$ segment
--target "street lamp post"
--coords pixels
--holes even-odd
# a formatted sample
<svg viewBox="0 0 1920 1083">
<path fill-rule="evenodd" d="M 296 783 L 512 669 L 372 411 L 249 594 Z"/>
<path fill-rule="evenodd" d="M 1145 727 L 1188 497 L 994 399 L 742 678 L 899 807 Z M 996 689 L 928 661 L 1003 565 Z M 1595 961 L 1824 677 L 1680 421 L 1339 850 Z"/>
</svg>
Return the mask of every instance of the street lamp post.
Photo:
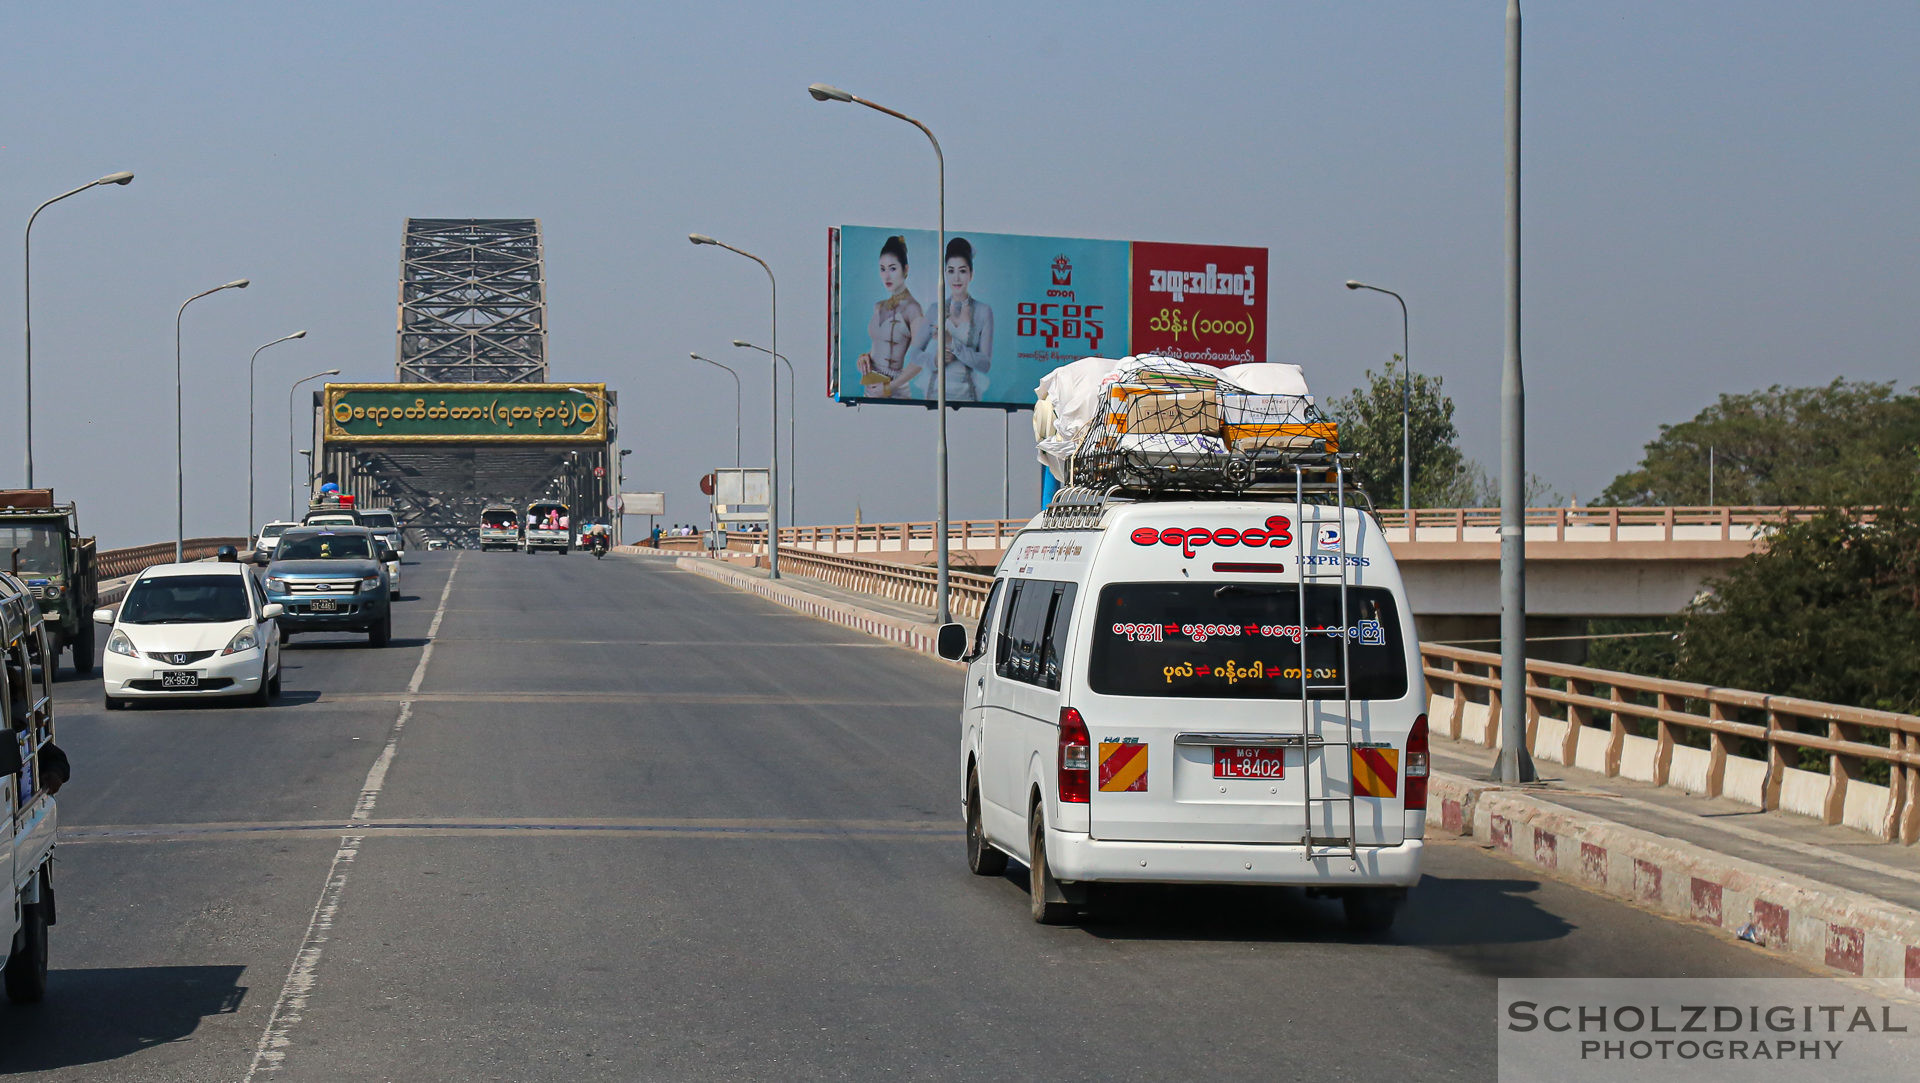
<svg viewBox="0 0 1920 1083">
<path fill-rule="evenodd" d="M 25 339 L 24 374 L 25 442 L 25 488 L 34 488 L 32 442 L 32 356 L 31 311 L 31 231 L 38 214 L 49 206 L 94 187 L 109 185 L 126 185 L 134 179 L 133 172 L 119 172 L 105 176 L 57 196 L 39 205 L 31 214 L 25 229 L 23 278 Z"/>
<path fill-rule="evenodd" d="M 1350 290 L 1368 290 L 1392 296 L 1401 305 L 1403 316 L 1403 350 L 1401 355 L 1403 370 L 1403 400 L 1402 404 L 1403 422 L 1403 511 L 1411 511 L 1410 427 L 1410 364 L 1407 308 L 1404 299 L 1394 291 L 1348 279 L 1345 285 Z"/>
<path fill-rule="evenodd" d="M 740 378 L 736 371 L 725 365 L 697 353 L 689 353 L 692 359 L 705 362 L 729 373 L 736 384 L 736 468 L 741 467 L 741 440 L 742 422 L 741 405 L 742 399 Z"/>
<path fill-rule="evenodd" d="M 797 525 L 797 422 L 796 383 L 793 367 L 790 361 L 782 355 L 772 355 L 787 367 L 789 379 L 789 459 L 787 471 L 787 489 L 788 493 L 787 512 L 789 525 Z M 748 348 L 771 354 L 767 349 L 740 339 L 731 341 L 735 347 Z"/>
<path fill-rule="evenodd" d="M 175 563 L 184 561 L 184 479 L 183 456 L 184 426 L 181 339 L 181 325 L 186 307 L 196 300 L 227 289 L 244 289 L 250 284 L 249 279 L 237 279 L 194 295 L 182 303 L 176 315 L 176 501 L 177 529 Z"/>
<path fill-rule="evenodd" d="M 1532 782 L 1536 778 L 1532 759 L 1526 746 L 1525 571 L 1525 500 L 1524 395 L 1521 336 L 1521 13 L 1518 0 L 1509 0 L 1506 22 L 1506 133 L 1507 137 L 1506 336 L 1501 387 L 1501 514 L 1500 518 L 1502 746 L 1498 763 L 1500 781 L 1508 783 Z"/>
<path fill-rule="evenodd" d="M 248 464 L 248 506 L 245 536 L 251 540 L 253 536 L 251 532 L 257 524 L 254 517 L 255 479 L 255 446 L 254 432 L 255 410 L 255 364 L 260 353 L 269 347 L 278 343 L 306 337 L 307 331 L 301 330 L 263 345 L 255 350 L 249 362 Z"/>
<path fill-rule="evenodd" d="M 613 420 L 610 402 L 606 396 L 587 389 L 569 386 L 568 391 L 593 398 L 601 412 L 603 420 L 603 432 L 611 433 Z M 597 478 L 593 487 L 597 502 L 594 514 L 597 516 L 603 510 L 612 510 L 608 502 L 609 494 L 605 492 L 607 477 Z M 618 479 L 614 477 L 613 482 L 617 490 Z M 607 469 L 604 464 L 601 469 Z M 607 457 L 603 454 L 603 461 Z"/>
<path fill-rule="evenodd" d="M 295 492 L 298 484 L 297 477 L 297 454 L 295 448 L 295 440 L 296 424 L 294 418 L 294 397 L 298 387 L 305 383 L 327 376 L 339 375 L 341 370 L 333 369 L 317 373 L 294 382 L 289 391 L 289 454 L 290 478 L 289 501 L 289 521 L 297 521 L 298 512 L 295 503 Z M 308 475 L 309 486 L 311 482 L 312 472 L 310 467 Z"/>
<path fill-rule="evenodd" d="M 950 623 L 948 535 L 948 453 L 945 369 L 946 351 L 944 327 L 946 315 L 946 297 L 944 213 L 944 157 L 936 137 L 924 123 L 908 115 L 829 85 L 816 83 L 809 86 L 808 91 L 815 100 L 857 103 L 913 125 L 929 139 L 937 159 L 939 199 L 937 244 L 935 256 L 939 286 L 939 307 L 934 314 L 936 406 L 937 415 L 936 492 L 937 623 Z"/>
<path fill-rule="evenodd" d="M 778 535 L 778 493 L 779 471 L 778 438 L 778 366 L 770 360 L 771 392 L 771 442 L 768 515 L 769 523 L 768 532 L 769 578 L 780 579 Z M 777 354 L 777 283 L 769 265 L 758 256 L 704 234 L 693 233 L 689 235 L 690 242 L 696 245 L 714 245 L 759 263 L 769 278 L 771 306 L 770 335 L 770 352 Z"/>
</svg>

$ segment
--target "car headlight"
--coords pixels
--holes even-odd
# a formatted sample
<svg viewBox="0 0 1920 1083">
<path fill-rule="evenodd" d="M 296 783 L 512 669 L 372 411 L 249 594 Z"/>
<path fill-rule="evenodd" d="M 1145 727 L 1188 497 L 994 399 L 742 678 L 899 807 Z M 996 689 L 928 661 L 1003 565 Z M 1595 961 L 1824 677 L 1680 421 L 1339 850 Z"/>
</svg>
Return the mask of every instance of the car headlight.
<svg viewBox="0 0 1920 1083">
<path fill-rule="evenodd" d="M 63 593 L 62 587 L 56 583 L 49 583 L 43 588 L 45 598 L 49 600 L 55 600 L 61 597 Z"/>
<path fill-rule="evenodd" d="M 360 584 L 360 588 L 362 592 L 370 592 L 379 589 L 380 585 L 380 578 L 376 575 L 362 577 Z"/>
<path fill-rule="evenodd" d="M 263 580 L 264 589 L 269 592 L 276 593 L 286 593 L 286 582 L 283 578 L 270 576 Z"/>
<path fill-rule="evenodd" d="M 110 634 L 106 649 L 110 652 L 132 658 L 141 658 L 140 653 L 125 633 L 117 629 Z"/>
<path fill-rule="evenodd" d="M 223 656 L 230 655 L 254 649 L 259 646 L 254 627 L 240 629 L 221 652 Z"/>
</svg>

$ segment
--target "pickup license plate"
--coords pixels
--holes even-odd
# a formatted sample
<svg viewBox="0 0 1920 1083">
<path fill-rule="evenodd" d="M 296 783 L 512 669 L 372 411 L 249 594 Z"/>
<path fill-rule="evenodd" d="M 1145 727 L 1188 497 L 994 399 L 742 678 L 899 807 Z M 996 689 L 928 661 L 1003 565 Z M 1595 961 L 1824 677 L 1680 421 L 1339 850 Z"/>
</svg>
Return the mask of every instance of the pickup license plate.
<svg viewBox="0 0 1920 1083">
<path fill-rule="evenodd" d="M 1214 777 L 1218 779 L 1277 779 L 1284 778 L 1285 749 L 1278 747 L 1240 747 L 1214 746 Z"/>
<path fill-rule="evenodd" d="M 196 671 L 172 671 L 160 673 L 160 687 L 164 690 L 197 690 L 200 686 L 200 673 Z"/>
<path fill-rule="evenodd" d="M 317 613 L 333 613 L 338 611 L 338 601 L 333 599 L 317 599 L 310 602 L 310 611 Z"/>
</svg>

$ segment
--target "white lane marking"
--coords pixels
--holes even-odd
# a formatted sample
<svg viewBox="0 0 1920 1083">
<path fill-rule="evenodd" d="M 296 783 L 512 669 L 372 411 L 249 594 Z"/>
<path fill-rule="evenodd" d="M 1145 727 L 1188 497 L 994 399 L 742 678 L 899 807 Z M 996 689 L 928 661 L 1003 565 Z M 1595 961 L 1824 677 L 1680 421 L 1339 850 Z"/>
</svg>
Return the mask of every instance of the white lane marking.
<svg viewBox="0 0 1920 1083">
<path fill-rule="evenodd" d="M 331 864 L 304 938 L 257 1046 L 254 1057 L 240 1083 L 251 1083 L 258 1072 L 278 1070 L 284 1061 L 292 1027 L 303 1018 L 307 1000 L 317 981 L 318 966 L 345 888 L 349 867 L 357 855 L 363 836 L 343 836 Z"/>
<path fill-rule="evenodd" d="M 277 1071 L 284 1061 L 292 1027 L 303 1018 L 307 1000 L 317 984 L 319 964 L 346 886 L 350 869 L 365 835 L 343 835 L 300 946 L 256 1049 L 255 1055 L 240 1083 L 250 1083 L 258 1073 Z M 351 820 L 365 821 L 372 813 L 397 747 L 397 742 L 412 709 L 411 698 L 403 701 L 388 740 L 365 780 Z M 463 554 L 455 558 L 427 633 L 428 640 L 408 684 L 408 695 L 418 694 L 434 645 L 434 639 L 444 618 L 453 582 Z"/>
<path fill-rule="evenodd" d="M 397 745 L 413 709 L 413 696 L 418 694 L 437 641 L 436 637 L 444 617 L 461 559 L 458 555 L 446 581 L 434 616 L 427 631 L 427 642 L 407 686 L 407 692 L 386 742 L 367 775 L 350 819 L 365 820 L 371 816 L 383 788 L 387 773 L 397 752 Z"/>
</svg>

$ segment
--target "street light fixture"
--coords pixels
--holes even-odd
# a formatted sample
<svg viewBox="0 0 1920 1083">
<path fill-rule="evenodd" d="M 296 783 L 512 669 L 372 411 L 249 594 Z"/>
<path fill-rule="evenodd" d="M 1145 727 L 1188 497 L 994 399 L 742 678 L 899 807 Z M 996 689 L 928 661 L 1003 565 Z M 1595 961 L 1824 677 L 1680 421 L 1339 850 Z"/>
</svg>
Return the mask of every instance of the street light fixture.
<svg viewBox="0 0 1920 1083">
<path fill-rule="evenodd" d="M 298 483 L 294 472 L 297 468 L 295 448 L 294 449 L 296 426 L 294 418 L 294 397 L 298 387 L 305 383 L 327 376 L 340 375 L 341 369 L 329 369 L 295 381 L 290 388 L 289 397 L 289 455 L 290 477 L 289 502 L 289 521 L 298 521 L 298 513 L 295 504 L 295 493 Z M 310 463 L 308 474 L 309 490 L 311 486 L 312 472 Z M 312 451 L 301 452 L 310 456 Z"/>
<path fill-rule="evenodd" d="M 736 468 L 741 467 L 741 383 L 738 373 L 734 370 L 727 366 L 697 353 L 689 353 L 690 357 L 695 360 L 702 361 L 726 371 L 732 376 L 736 385 Z"/>
<path fill-rule="evenodd" d="M 789 378 L 789 464 L 787 474 L 788 492 L 787 513 L 789 525 L 797 525 L 797 499 L 796 494 L 797 472 L 797 425 L 796 382 L 793 367 L 790 361 L 782 355 L 771 355 L 787 367 Z M 736 339 L 731 342 L 736 347 L 752 349 L 771 354 L 767 349 L 741 339 Z"/>
<path fill-rule="evenodd" d="M 771 442 L 768 515 L 769 523 L 768 538 L 769 578 L 780 579 L 778 533 L 778 493 L 779 471 L 778 438 L 778 366 L 770 361 L 771 393 Z M 761 266 L 769 278 L 772 316 L 770 326 L 772 352 L 777 350 L 777 285 L 774 274 L 765 260 L 749 252 L 704 234 L 691 233 L 688 240 L 695 245 L 710 245 L 720 247 L 752 260 Z"/>
<path fill-rule="evenodd" d="M 243 289 L 249 286 L 250 280 L 242 278 L 217 286 L 194 295 L 182 303 L 176 315 L 176 501 L 177 529 L 175 563 L 184 561 L 184 494 L 183 439 L 184 429 L 182 364 L 181 355 L 181 325 L 186 307 L 196 300 L 227 289 Z"/>
<path fill-rule="evenodd" d="M 252 532 L 257 525 L 254 517 L 255 481 L 255 447 L 254 432 L 255 410 L 255 363 L 260 353 L 270 346 L 287 341 L 304 338 L 308 331 L 301 330 L 263 345 L 254 351 L 249 363 L 248 463 L 248 506 L 245 537 L 252 539 Z"/>
<path fill-rule="evenodd" d="M 951 622 L 948 544 L 948 452 L 945 369 L 946 353 L 945 336 L 946 298 L 944 208 L 944 157 L 936 137 L 924 123 L 906 114 L 826 84 L 814 83 L 807 88 L 814 100 L 857 103 L 913 125 L 927 137 L 936 155 L 939 193 L 938 232 L 936 262 L 942 269 L 937 275 L 939 282 L 939 306 L 934 316 L 934 338 L 937 427 L 936 474 L 937 506 L 936 510 L 937 622 L 943 624 Z"/>
<path fill-rule="evenodd" d="M 38 214 L 49 206 L 91 188 L 108 185 L 124 186 L 134 179 L 133 172 L 120 172 L 107 175 L 55 197 L 39 205 L 30 216 L 25 230 L 23 280 L 25 327 L 25 379 L 24 396 L 25 418 L 25 488 L 34 488 L 32 442 L 32 352 L 31 315 L 31 231 Z"/>
<path fill-rule="evenodd" d="M 1403 315 L 1403 350 L 1401 355 L 1403 371 L 1403 400 L 1402 404 L 1403 424 L 1403 511 L 1411 510 L 1410 430 L 1410 358 L 1408 352 L 1408 326 L 1407 309 L 1404 299 L 1394 291 L 1349 279 L 1345 284 L 1350 291 L 1363 289 L 1391 296 L 1399 302 Z"/>
</svg>

